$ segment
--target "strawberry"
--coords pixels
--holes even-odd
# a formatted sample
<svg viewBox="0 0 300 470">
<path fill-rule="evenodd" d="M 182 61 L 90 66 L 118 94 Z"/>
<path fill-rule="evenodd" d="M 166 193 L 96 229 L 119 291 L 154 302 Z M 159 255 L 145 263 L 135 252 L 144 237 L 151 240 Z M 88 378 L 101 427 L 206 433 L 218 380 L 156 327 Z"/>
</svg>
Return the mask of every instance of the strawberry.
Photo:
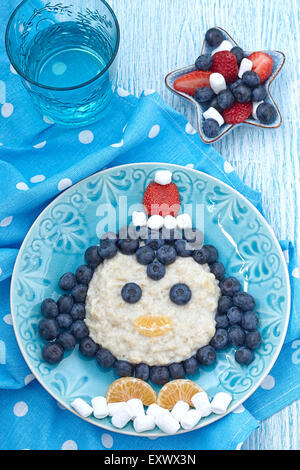
<svg viewBox="0 0 300 470">
<path fill-rule="evenodd" d="M 194 94 L 198 88 L 206 87 L 210 87 L 209 77 L 212 73 L 209 71 L 193 71 L 184 75 L 183 75 L 177 79 L 174 83 L 174 88 L 178 91 L 180 91 L 192 96 L 194 96 Z"/>
<path fill-rule="evenodd" d="M 273 64 L 273 60 L 268 54 L 261 52 L 253 52 L 249 57 L 248 55 L 248 59 L 252 61 L 253 65 L 251 70 L 255 72 L 259 75 L 261 83 L 265 82 L 269 77 L 272 73 Z"/>
<path fill-rule="evenodd" d="M 143 203 L 148 214 L 149 215 L 159 214 L 164 217 L 167 215 L 171 215 L 175 217 L 178 213 L 180 208 L 180 199 L 179 192 L 177 187 L 175 183 L 170 183 L 166 185 L 161 185 L 155 182 L 149 184 L 145 191 L 143 199 Z"/>
<path fill-rule="evenodd" d="M 213 54 L 213 61 L 211 69 L 212 73 L 219 73 L 223 75 L 227 83 L 232 83 L 237 79 L 238 75 L 238 70 L 239 70 L 236 57 L 234 54 L 229 51 L 221 51 Z"/>
<path fill-rule="evenodd" d="M 240 123 L 244 121 L 251 115 L 252 111 L 252 103 L 250 102 L 243 103 L 235 102 L 231 107 L 226 109 L 223 113 L 223 117 L 225 122 L 229 124 L 236 124 Z"/>
</svg>

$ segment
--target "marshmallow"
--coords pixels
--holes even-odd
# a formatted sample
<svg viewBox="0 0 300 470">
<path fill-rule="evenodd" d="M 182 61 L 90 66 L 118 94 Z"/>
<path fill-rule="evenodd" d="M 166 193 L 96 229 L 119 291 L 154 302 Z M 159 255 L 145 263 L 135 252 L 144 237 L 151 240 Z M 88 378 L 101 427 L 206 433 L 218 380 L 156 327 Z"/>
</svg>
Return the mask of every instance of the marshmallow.
<svg viewBox="0 0 300 470">
<path fill-rule="evenodd" d="M 137 433 L 153 430 L 155 427 L 155 420 L 154 416 L 149 415 L 145 415 L 143 416 L 138 416 L 134 419 L 133 424 L 134 428 Z"/>
<path fill-rule="evenodd" d="M 161 407 L 155 403 L 152 403 L 147 409 L 146 414 L 149 415 L 153 416 L 155 418 L 160 414 L 167 414 L 169 413 L 167 409 Z"/>
<path fill-rule="evenodd" d="M 93 413 L 95 418 L 100 419 L 104 418 L 109 415 L 109 411 L 106 399 L 104 396 L 96 396 L 98 397 L 94 397 L 91 401 L 93 409 Z"/>
<path fill-rule="evenodd" d="M 174 434 L 179 430 L 180 426 L 179 422 L 168 412 L 169 413 L 161 413 L 156 416 L 155 421 L 156 424 L 159 428 L 161 430 L 167 434 Z"/>
<path fill-rule="evenodd" d="M 221 114 L 213 107 L 209 107 L 203 114 L 204 119 L 213 119 L 217 121 L 219 125 L 220 126 L 222 126 L 224 124 L 224 120 Z"/>
<path fill-rule="evenodd" d="M 178 421 L 180 421 L 187 412 L 189 409 L 189 404 L 181 400 L 179 400 L 174 406 L 172 410 L 171 411 L 171 415 Z"/>
<path fill-rule="evenodd" d="M 126 402 L 115 402 L 111 403 L 108 403 L 108 407 L 109 415 L 112 416 L 124 405 L 125 405 Z"/>
<path fill-rule="evenodd" d="M 243 58 L 240 64 L 238 75 L 239 78 L 242 78 L 243 74 L 247 71 L 251 71 L 252 69 L 253 64 L 252 61 L 246 58 Z"/>
<path fill-rule="evenodd" d="M 135 418 L 139 416 L 144 416 L 145 414 L 144 408 L 143 404 L 141 400 L 137 398 L 134 398 L 127 401 L 127 405 L 129 408 L 129 410 L 133 418 Z"/>
<path fill-rule="evenodd" d="M 233 46 L 230 41 L 226 40 L 224 40 L 218 47 L 213 50 L 211 54 L 213 55 L 218 52 L 225 51 L 232 51 L 230 50 L 234 47 Z"/>
<path fill-rule="evenodd" d="M 223 75 L 219 73 L 212 73 L 209 78 L 210 86 L 214 92 L 215 94 L 219 94 L 221 91 L 226 90 L 227 87 L 225 79 Z"/>
<path fill-rule="evenodd" d="M 187 412 L 180 421 L 180 423 L 183 429 L 188 430 L 189 430 L 196 426 L 202 417 L 200 411 L 196 409 L 192 409 L 188 411 Z"/>
<path fill-rule="evenodd" d="M 158 215 L 153 215 L 149 217 L 147 224 L 148 227 L 153 230 L 158 230 L 163 227 L 164 223 L 164 219 L 162 216 Z"/>
<path fill-rule="evenodd" d="M 160 170 L 156 172 L 155 175 L 154 181 L 159 184 L 162 185 L 166 185 L 171 183 L 172 179 L 172 172 L 168 170 Z"/>
<path fill-rule="evenodd" d="M 260 101 L 258 102 L 252 102 L 252 106 L 253 106 L 252 110 L 252 114 L 253 118 L 257 120 L 257 116 L 256 112 L 259 105 L 263 103 L 265 101 Z"/>
<path fill-rule="evenodd" d="M 132 216 L 132 222 L 135 227 L 141 226 L 140 227 L 148 225 L 147 224 L 147 218 L 145 212 L 133 211 Z"/>
<path fill-rule="evenodd" d="M 170 215 L 168 215 L 164 217 L 164 227 L 169 230 L 173 230 L 173 229 L 177 228 L 177 222 L 176 218 Z"/>
<path fill-rule="evenodd" d="M 212 412 L 210 403 L 209 398 L 206 392 L 202 391 L 204 392 L 199 392 L 192 396 L 191 401 L 195 408 L 200 412 L 202 417 L 205 417 L 211 414 L 211 412 Z"/>
<path fill-rule="evenodd" d="M 121 429 L 122 428 L 127 425 L 130 420 L 132 419 L 132 415 L 130 410 L 126 403 L 118 409 L 114 414 L 111 421 L 114 427 Z"/>
<path fill-rule="evenodd" d="M 93 411 L 93 408 L 86 402 L 82 399 L 80 398 L 76 398 L 71 404 L 72 408 L 80 415 L 85 418 L 91 415 Z"/>
<path fill-rule="evenodd" d="M 185 229 L 192 228 L 192 222 L 191 218 L 189 214 L 181 214 L 176 217 L 178 228 L 183 230 Z"/>
<path fill-rule="evenodd" d="M 218 414 L 222 414 L 226 412 L 229 405 L 232 400 L 232 396 L 228 393 L 224 392 L 218 392 L 214 397 L 211 403 L 211 409 L 213 413 Z"/>
</svg>

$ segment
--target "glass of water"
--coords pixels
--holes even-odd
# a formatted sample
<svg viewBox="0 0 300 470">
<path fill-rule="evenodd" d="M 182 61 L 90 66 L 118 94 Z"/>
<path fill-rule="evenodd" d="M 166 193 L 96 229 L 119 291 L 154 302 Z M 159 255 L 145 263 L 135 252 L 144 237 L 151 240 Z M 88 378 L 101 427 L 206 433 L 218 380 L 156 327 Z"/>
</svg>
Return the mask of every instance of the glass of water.
<svg viewBox="0 0 300 470">
<path fill-rule="evenodd" d="M 115 88 L 116 76 L 116 61 L 120 37 L 118 21 L 110 6 L 103 0 L 23 0 L 11 15 L 6 31 L 6 50 L 12 66 L 21 77 L 25 87 L 45 118 L 58 124 L 70 126 L 81 126 L 95 121 L 111 99 Z"/>
</svg>

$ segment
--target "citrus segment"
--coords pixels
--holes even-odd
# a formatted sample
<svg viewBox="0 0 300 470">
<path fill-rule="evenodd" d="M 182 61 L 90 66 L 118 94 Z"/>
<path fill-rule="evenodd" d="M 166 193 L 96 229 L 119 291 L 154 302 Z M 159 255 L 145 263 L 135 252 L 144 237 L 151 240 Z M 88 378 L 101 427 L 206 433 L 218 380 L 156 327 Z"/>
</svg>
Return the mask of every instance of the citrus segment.
<svg viewBox="0 0 300 470">
<path fill-rule="evenodd" d="M 149 406 L 151 404 L 156 402 L 156 394 L 152 387 L 146 382 L 140 379 L 133 377 L 123 377 L 116 380 L 111 384 L 107 390 L 106 394 L 106 398 L 108 403 L 119 402 L 127 401 L 133 398 L 139 398 L 145 406 Z"/>
<path fill-rule="evenodd" d="M 149 337 L 161 336 L 173 328 L 172 320 L 168 317 L 164 316 L 143 315 L 136 318 L 134 322 L 135 327 L 139 333 Z"/>
<path fill-rule="evenodd" d="M 160 406 L 169 410 L 173 408 L 176 403 L 180 400 L 189 403 L 190 406 L 194 406 L 191 401 L 192 396 L 204 390 L 199 386 L 199 385 L 192 381 L 187 379 L 177 379 L 167 383 L 163 386 L 158 394 L 157 403 Z"/>
</svg>

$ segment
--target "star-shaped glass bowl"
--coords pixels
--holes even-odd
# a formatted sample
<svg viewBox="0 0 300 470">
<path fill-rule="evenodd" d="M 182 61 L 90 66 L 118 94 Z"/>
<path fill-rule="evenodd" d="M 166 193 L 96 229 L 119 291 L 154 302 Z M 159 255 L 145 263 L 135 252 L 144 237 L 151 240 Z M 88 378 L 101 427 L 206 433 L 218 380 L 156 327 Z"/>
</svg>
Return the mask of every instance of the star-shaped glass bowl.
<svg viewBox="0 0 300 470">
<path fill-rule="evenodd" d="M 191 96 L 185 93 L 178 91 L 174 88 L 174 82 L 180 77 L 195 70 L 195 65 L 187 66 L 177 70 L 173 71 L 166 75 L 165 79 L 165 83 L 168 89 L 177 95 L 178 95 L 193 103 L 196 109 L 197 125 L 198 131 L 201 138 L 205 143 L 213 143 L 218 141 L 226 135 L 229 134 L 232 129 L 242 125 L 250 125 L 262 128 L 274 129 L 281 126 L 282 120 L 280 112 L 270 92 L 270 86 L 279 73 L 283 66 L 285 61 L 285 55 L 279 51 L 271 51 L 261 50 L 271 56 L 273 60 L 273 67 L 272 74 L 265 83 L 267 95 L 264 101 L 273 104 L 277 112 L 276 121 L 269 125 L 260 123 L 260 122 L 251 116 L 242 123 L 233 125 L 224 123 L 220 128 L 219 135 L 213 138 L 209 138 L 204 134 L 203 129 L 204 118 L 203 113 L 208 107 L 200 104 Z M 238 45 L 230 35 L 223 29 L 219 27 L 215 27 L 223 32 L 224 40 L 230 41 L 233 45 L 233 47 Z M 209 46 L 204 39 L 201 54 L 210 53 L 213 51 L 214 47 Z M 244 51 L 246 56 L 250 56 L 251 52 Z"/>
</svg>

